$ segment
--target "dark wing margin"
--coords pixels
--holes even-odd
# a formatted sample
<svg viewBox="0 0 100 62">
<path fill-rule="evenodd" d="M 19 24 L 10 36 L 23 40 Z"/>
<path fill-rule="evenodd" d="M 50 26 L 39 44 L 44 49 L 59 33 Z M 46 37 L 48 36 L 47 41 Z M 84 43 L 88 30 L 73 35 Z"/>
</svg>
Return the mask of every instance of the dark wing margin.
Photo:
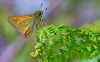
<svg viewBox="0 0 100 62">
<path fill-rule="evenodd" d="M 15 17 L 11 16 L 13 17 L 8 17 L 8 20 L 10 24 L 14 27 L 16 27 L 16 22 L 14 21 Z"/>
</svg>

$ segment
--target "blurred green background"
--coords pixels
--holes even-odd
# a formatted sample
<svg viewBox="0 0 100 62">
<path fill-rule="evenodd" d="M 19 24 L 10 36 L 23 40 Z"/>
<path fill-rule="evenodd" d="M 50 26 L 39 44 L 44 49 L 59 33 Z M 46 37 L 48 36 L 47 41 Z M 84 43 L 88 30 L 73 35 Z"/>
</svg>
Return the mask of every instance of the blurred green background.
<svg viewBox="0 0 100 62">
<path fill-rule="evenodd" d="M 7 18 L 10 16 L 24 15 L 28 14 L 32 14 L 36 11 L 40 9 L 41 4 L 42 3 L 43 5 L 41 9 L 44 13 L 43 14 L 43 18 L 45 18 L 48 25 L 54 24 L 58 25 L 65 24 L 63 25 L 68 25 L 74 27 L 83 27 L 84 29 L 91 30 L 91 29 L 93 30 L 100 31 L 99 29 L 98 29 L 100 25 L 99 26 L 100 10 L 100 0 L 0 0 L 0 62 L 37 62 L 38 59 L 32 59 L 30 56 L 30 54 L 33 50 L 34 52 L 34 34 L 30 39 L 26 40 L 25 40 L 23 35 L 19 34 L 17 30 L 9 23 Z M 96 61 L 95 58 L 90 60 L 81 60 L 84 62 L 92 62 Z M 69 62 L 79 62 L 81 61 L 77 61 L 77 58 L 73 58 L 75 59 L 71 59 Z M 97 24 L 92 24 L 95 22 Z M 48 8 L 46 11 L 45 8 Z M 90 24 L 92 25 L 89 25 Z M 34 33 L 35 35 L 35 32 Z"/>
</svg>

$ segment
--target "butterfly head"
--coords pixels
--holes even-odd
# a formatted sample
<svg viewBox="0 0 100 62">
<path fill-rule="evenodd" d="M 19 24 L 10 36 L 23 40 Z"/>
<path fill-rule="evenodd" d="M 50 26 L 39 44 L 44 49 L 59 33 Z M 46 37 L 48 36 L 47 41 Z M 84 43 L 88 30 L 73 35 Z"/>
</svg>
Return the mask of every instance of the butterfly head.
<svg viewBox="0 0 100 62">
<path fill-rule="evenodd" d="M 42 10 L 39 10 L 35 12 L 40 16 L 44 15 L 43 14 L 43 11 Z"/>
</svg>

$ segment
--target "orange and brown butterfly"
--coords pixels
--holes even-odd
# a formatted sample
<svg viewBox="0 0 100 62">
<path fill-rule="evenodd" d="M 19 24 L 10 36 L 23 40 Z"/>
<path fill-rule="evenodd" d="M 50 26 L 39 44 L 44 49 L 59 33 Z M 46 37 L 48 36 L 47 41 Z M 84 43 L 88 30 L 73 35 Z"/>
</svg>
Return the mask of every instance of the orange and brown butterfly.
<svg viewBox="0 0 100 62">
<path fill-rule="evenodd" d="M 26 39 L 30 37 L 29 36 L 32 34 L 33 28 L 33 27 L 37 30 L 38 25 L 40 25 L 42 27 L 41 21 L 42 22 L 43 20 L 46 25 L 47 25 L 44 19 L 42 18 L 43 12 L 42 10 L 39 10 L 37 11 L 33 14 L 24 15 L 20 16 L 14 16 L 8 17 L 8 19 L 11 25 L 15 27 L 18 31 L 20 33 L 24 35 Z M 46 9 L 47 9 L 47 8 L 46 7 Z"/>
</svg>

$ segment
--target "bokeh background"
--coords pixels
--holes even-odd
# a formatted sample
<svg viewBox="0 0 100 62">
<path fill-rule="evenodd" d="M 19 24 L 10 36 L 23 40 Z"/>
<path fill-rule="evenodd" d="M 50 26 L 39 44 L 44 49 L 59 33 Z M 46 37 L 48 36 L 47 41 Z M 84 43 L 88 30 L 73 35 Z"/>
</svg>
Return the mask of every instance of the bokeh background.
<svg viewBox="0 0 100 62">
<path fill-rule="evenodd" d="M 0 62 L 37 62 L 38 59 L 34 59 L 30 58 L 30 54 L 33 50 L 34 52 L 34 34 L 30 39 L 26 40 L 25 40 L 23 35 L 19 34 L 17 30 L 9 23 L 7 18 L 10 16 L 24 15 L 28 14 L 32 14 L 36 11 L 40 9 L 41 3 L 43 4 L 41 8 L 41 11 L 42 9 L 44 13 L 43 14 L 43 18 L 45 18 L 48 25 L 54 24 L 59 25 L 63 24 L 66 25 L 74 27 L 83 27 L 84 24 L 90 24 L 97 20 L 99 20 L 100 16 L 100 0 L 0 0 Z M 76 62 L 74 61 L 78 62 L 76 57 L 75 59 L 71 59 L 70 62 Z M 92 60 L 87 60 L 87 62 L 92 62 L 94 59 L 91 61 Z M 83 60 L 83 62 L 86 62 L 86 60 Z M 47 10 L 44 9 L 47 8 Z M 35 35 L 35 32 L 34 33 Z"/>
</svg>

